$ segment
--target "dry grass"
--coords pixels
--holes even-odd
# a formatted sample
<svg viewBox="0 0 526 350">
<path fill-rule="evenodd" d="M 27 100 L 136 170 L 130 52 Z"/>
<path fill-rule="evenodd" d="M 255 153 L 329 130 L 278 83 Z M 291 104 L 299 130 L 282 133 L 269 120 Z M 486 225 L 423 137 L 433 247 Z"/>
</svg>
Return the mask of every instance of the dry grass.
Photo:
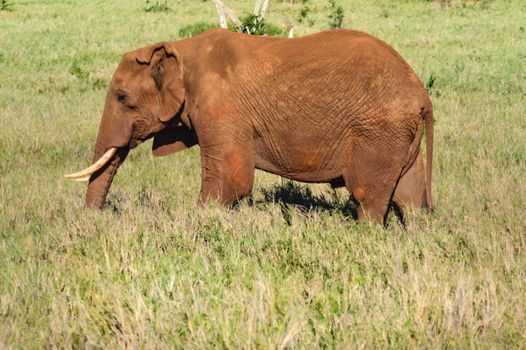
<svg viewBox="0 0 526 350">
<path fill-rule="evenodd" d="M 290 184 L 274 176 L 258 172 L 253 197 L 234 211 L 215 206 L 199 210 L 194 205 L 200 182 L 198 148 L 167 158 L 153 158 L 147 143 L 131 153 L 112 186 L 108 209 L 98 214 L 82 211 L 84 186 L 62 180 L 62 174 L 86 165 L 90 159 L 106 88 L 121 53 L 153 42 L 176 39 L 180 27 L 205 19 L 216 20 L 211 2 L 175 1 L 170 12 L 145 13 L 143 1 L 86 2 L 78 1 L 39 1 L 13 2 L 13 12 L 0 12 L 0 286 L 0 348 L 69 348 L 73 347 L 174 348 L 321 348 L 526 348 L 526 136 L 525 6 L 522 1 L 452 2 L 443 7 L 440 2 L 412 1 L 338 1 L 346 10 L 345 26 L 373 33 L 395 46 L 416 70 L 425 84 L 432 74 L 436 79 L 431 91 L 436 115 L 434 193 L 438 210 L 432 215 L 414 213 L 405 232 L 393 219 L 389 230 L 354 222 L 348 215 L 347 193 L 319 185 Z M 326 2 L 310 0 L 310 20 L 296 26 L 296 34 L 303 35 L 328 27 Z M 287 15 L 294 20 L 304 4 L 274 3 L 270 20 L 279 25 Z M 229 1 L 236 8 L 251 9 L 252 1 Z"/>
</svg>

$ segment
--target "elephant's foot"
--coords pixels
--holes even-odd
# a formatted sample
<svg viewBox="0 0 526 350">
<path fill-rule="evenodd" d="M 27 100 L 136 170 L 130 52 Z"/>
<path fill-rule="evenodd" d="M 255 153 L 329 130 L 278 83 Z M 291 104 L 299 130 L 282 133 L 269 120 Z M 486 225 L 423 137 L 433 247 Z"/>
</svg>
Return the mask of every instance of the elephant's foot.
<svg viewBox="0 0 526 350">
<path fill-rule="evenodd" d="M 385 226 L 385 219 L 388 209 L 390 195 L 387 190 L 380 191 L 376 191 L 376 194 L 371 193 L 371 191 L 364 190 L 363 188 L 357 188 L 352 194 L 354 198 L 358 201 L 359 205 L 357 213 L 359 221 L 371 221 L 381 225 Z"/>
<path fill-rule="evenodd" d="M 200 207 L 201 206 L 210 201 L 216 201 L 226 206 L 232 206 L 248 195 L 251 191 L 251 186 L 249 187 L 241 188 L 232 184 L 220 184 L 209 183 L 202 186 L 197 203 Z"/>
</svg>

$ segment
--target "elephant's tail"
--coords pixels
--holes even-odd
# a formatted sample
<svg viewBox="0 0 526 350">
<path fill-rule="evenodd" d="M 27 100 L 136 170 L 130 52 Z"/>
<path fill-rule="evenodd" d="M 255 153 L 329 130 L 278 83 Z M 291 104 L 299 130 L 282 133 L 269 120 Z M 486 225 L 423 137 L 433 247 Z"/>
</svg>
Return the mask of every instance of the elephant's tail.
<svg viewBox="0 0 526 350">
<path fill-rule="evenodd" d="M 432 171 L 433 149 L 433 128 L 434 122 L 432 104 L 429 102 L 428 106 L 422 110 L 422 116 L 425 122 L 426 136 L 426 187 L 425 191 L 426 195 L 426 205 L 429 211 L 433 211 L 435 209 L 433 204 L 432 197 Z"/>
</svg>

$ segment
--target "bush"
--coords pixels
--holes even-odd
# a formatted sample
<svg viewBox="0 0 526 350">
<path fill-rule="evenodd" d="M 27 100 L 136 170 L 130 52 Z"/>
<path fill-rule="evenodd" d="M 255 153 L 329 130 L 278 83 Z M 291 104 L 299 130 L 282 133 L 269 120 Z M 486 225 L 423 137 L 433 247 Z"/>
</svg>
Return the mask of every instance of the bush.
<svg viewBox="0 0 526 350">
<path fill-rule="evenodd" d="M 311 10 L 308 6 L 304 6 L 300 11 L 297 21 L 300 23 L 304 23 L 303 22 L 307 17 Z"/>
<path fill-rule="evenodd" d="M 179 30 L 179 37 L 182 38 L 188 38 L 199 34 L 213 28 L 217 28 L 219 27 L 215 24 L 204 22 L 196 22 L 198 23 L 188 25 L 183 27 Z"/>
<path fill-rule="evenodd" d="M 269 35 L 273 36 L 285 34 L 285 31 L 277 26 L 267 23 L 263 17 L 253 14 L 249 14 L 241 19 L 241 25 L 237 29 L 237 31 L 248 34 L 253 35 Z"/>
<path fill-rule="evenodd" d="M 329 0 L 330 10 L 331 11 L 329 15 L 328 14 L 329 22 L 329 27 L 332 29 L 342 28 L 342 25 L 344 17 L 344 11 L 342 7 L 336 5 L 336 0 Z"/>
<path fill-rule="evenodd" d="M 238 31 L 252 35 L 266 35 L 265 21 L 263 17 L 254 14 L 250 14 L 245 17 L 241 19 L 242 24 L 238 27 Z"/>
<path fill-rule="evenodd" d="M 162 1 L 157 1 L 153 2 L 149 0 L 146 0 L 146 3 L 144 9 L 147 12 L 165 12 L 170 10 L 170 6 L 167 1 L 168 0 Z"/>
<path fill-rule="evenodd" d="M 12 11 L 12 5 L 10 1 L 6 0 L 0 0 L 0 11 Z"/>
</svg>

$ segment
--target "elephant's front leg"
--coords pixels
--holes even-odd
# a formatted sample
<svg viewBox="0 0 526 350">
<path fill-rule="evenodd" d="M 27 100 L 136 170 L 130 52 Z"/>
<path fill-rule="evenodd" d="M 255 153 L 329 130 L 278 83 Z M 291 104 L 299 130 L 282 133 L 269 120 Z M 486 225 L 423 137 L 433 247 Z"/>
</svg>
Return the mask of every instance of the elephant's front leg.
<svg viewBox="0 0 526 350">
<path fill-rule="evenodd" d="M 213 147 L 201 147 L 202 177 L 201 189 L 198 201 L 199 205 L 212 199 L 216 200 L 225 205 L 232 205 L 250 193 L 253 185 L 254 173 L 255 166 L 253 150 L 249 144 L 241 145 L 231 144 L 226 146 L 211 148 Z"/>
</svg>

